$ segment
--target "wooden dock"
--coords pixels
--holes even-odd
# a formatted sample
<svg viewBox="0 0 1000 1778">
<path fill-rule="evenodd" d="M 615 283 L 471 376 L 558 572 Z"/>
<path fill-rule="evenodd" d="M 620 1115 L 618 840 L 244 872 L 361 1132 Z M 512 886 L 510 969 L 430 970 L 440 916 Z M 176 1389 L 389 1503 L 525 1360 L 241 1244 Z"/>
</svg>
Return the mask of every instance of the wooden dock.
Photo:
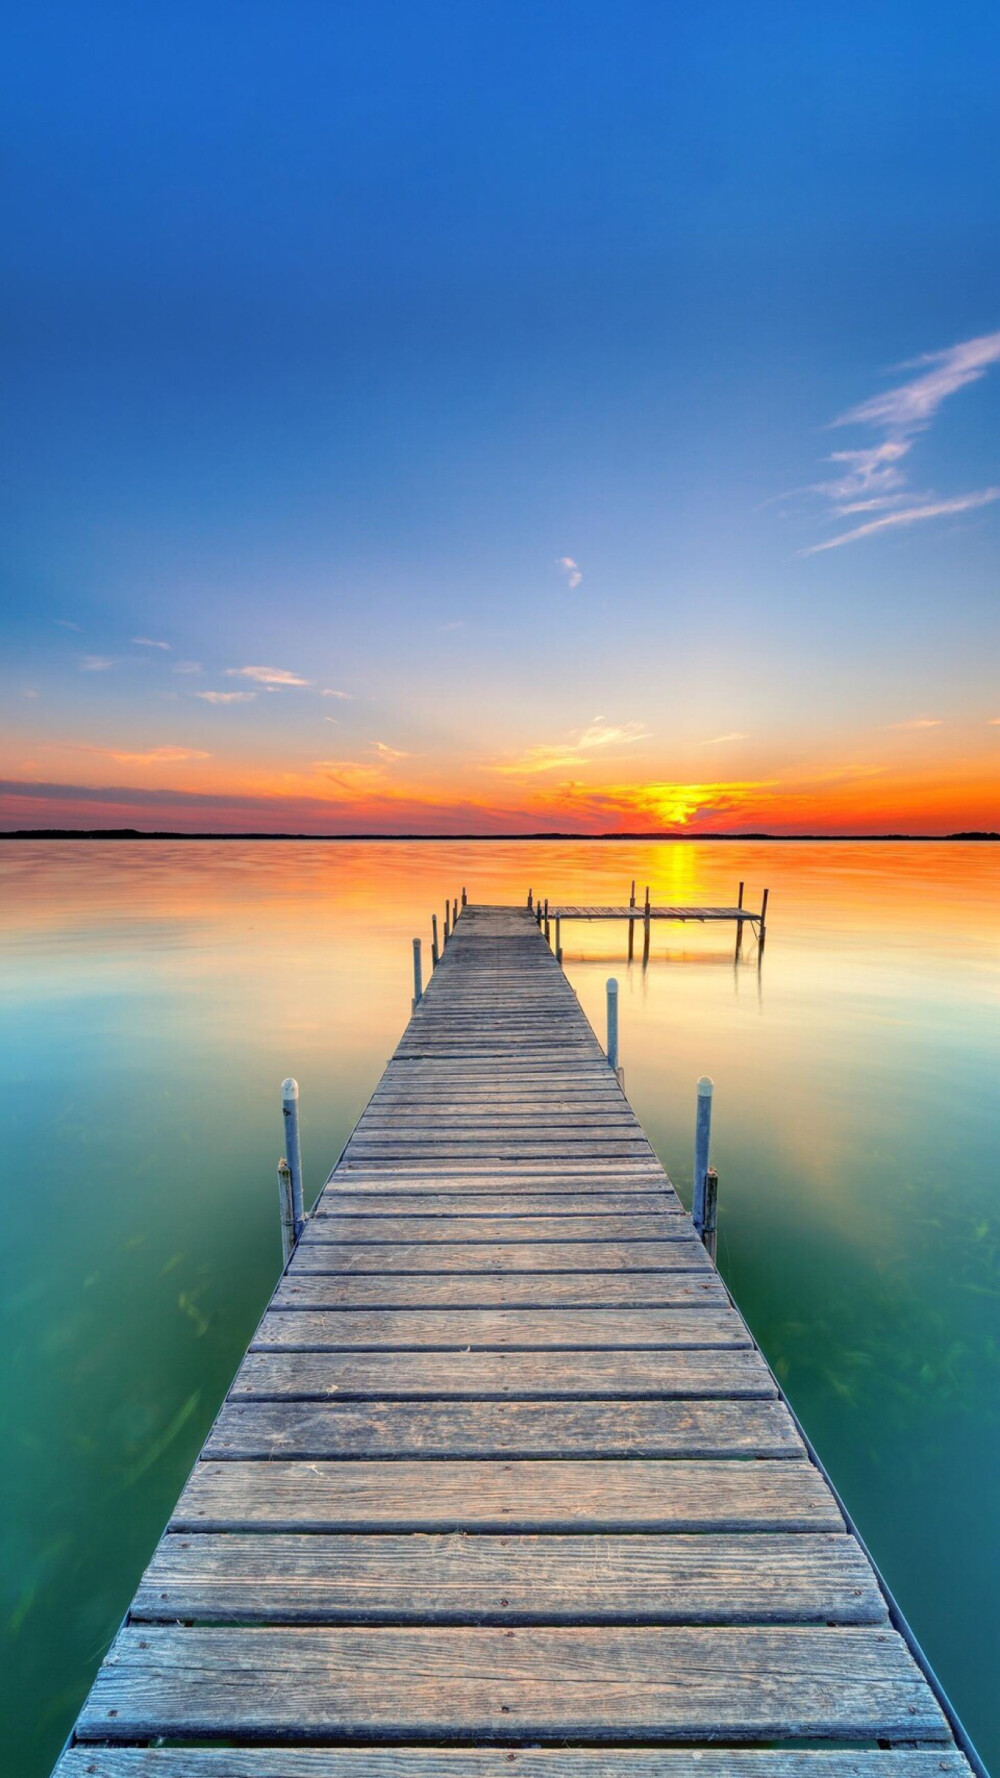
<svg viewBox="0 0 1000 1778">
<path fill-rule="evenodd" d="M 940 1700 L 892 1620 L 879 1583 L 612 1073 L 567 981 L 528 910 L 469 906 L 305 1229 L 58 1765 L 58 1778 L 501 1778 L 880 1778 L 970 1777 Z"/>
</svg>

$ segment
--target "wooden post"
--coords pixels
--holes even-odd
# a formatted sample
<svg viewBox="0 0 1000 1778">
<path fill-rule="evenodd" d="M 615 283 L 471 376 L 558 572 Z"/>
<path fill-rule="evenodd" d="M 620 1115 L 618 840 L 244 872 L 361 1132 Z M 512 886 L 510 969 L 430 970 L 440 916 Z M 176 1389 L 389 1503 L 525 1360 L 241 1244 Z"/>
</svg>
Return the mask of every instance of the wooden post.
<svg viewBox="0 0 1000 1778">
<path fill-rule="evenodd" d="M 411 1010 L 415 1010 L 422 997 L 422 976 L 421 941 L 419 937 L 415 937 L 412 942 L 413 950 L 413 984 L 414 990 Z"/>
<path fill-rule="evenodd" d="M 287 1160 L 281 1159 L 278 1164 L 279 1211 L 281 1228 L 283 1267 L 287 1266 L 295 1246 L 295 1223 L 292 1198 L 292 1177 Z"/>
<path fill-rule="evenodd" d="M 562 961 L 561 930 L 561 919 L 557 915 L 555 923 L 555 946 L 557 962 L 561 965 Z"/>
<path fill-rule="evenodd" d="M 743 921 L 738 919 L 736 923 L 735 960 L 738 962 L 741 955 L 742 945 L 742 935 Z M 741 879 L 739 889 L 737 905 L 741 910 L 743 906 L 744 890 L 744 883 Z"/>
<path fill-rule="evenodd" d="M 618 1065 L 618 981 L 614 978 L 609 978 L 606 985 L 607 999 L 607 1057 L 610 1068 L 617 1073 Z"/>
<path fill-rule="evenodd" d="M 705 1200 L 706 1176 L 708 1171 L 712 1105 L 714 1086 L 710 1077 L 702 1077 L 697 1084 L 694 1173 L 692 1219 L 696 1233 L 702 1237 L 705 1225 Z"/>
<path fill-rule="evenodd" d="M 467 906 L 467 894 L 466 887 L 463 885 L 461 893 L 461 905 L 463 909 Z"/>
<path fill-rule="evenodd" d="M 549 901 L 546 896 L 544 906 L 544 937 L 548 943 L 550 940 L 549 903 Z"/>
<path fill-rule="evenodd" d="M 758 943 L 758 956 L 762 955 L 764 947 L 766 931 L 766 917 L 769 893 L 769 888 L 764 888 L 760 913 Z"/>
<path fill-rule="evenodd" d="M 449 918 L 450 908 L 450 903 L 446 897 L 444 912 L 443 937 L 443 945 L 447 944 L 450 934 Z"/>
<path fill-rule="evenodd" d="M 294 1235 L 296 1240 L 301 1232 L 304 1222 L 303 1201 L 303 1180 L 299 1124 L 299 1090 L 297 1082 L 291 1077 L 282 1082 L 282 1108 L 285 1131 L 285 1147 L 292 1184 L 292 1204 Z"/>
<path fill-rule="evenodd" d="M 649 958 L 651 925 L 650 910 L 650 891 L 648 885 L 645 892 L 644 921 L 643 966 L 647 965 Z"/>
<path fill-rule="evenodd" d="M 439 961 L 438 929 L 437 922 L 437 917 L 435 913 L 432 917 L 432 967 L 436 967 Z"/>
<path fill-rule="evenodd" d="M 529 911 L 532 910 L 533 905 L 532 890 L 529 886 L 527 894 L 527 907 Z"/>
<path fill-rule="evenodd" d="M 716 1263 L 717 1241 L 717 1215 L 718 1173 L 710 1166 L 705 1173 L 704 1220 L 702 1232 L 702 1241 L 712 1261 Z"/>
<path fill-rule="evenodd" d="M 634 920 L 630 918 L 628 924 L 628 960 L 631 964 L 634 954 Z M 632 880 L 631 886 L 629 906 L 635 908 L 635 880 Z"/>
<path fill-rule="evenodd" d="M 452 932 L 454 932 L 458 917 L 458 900 L 453 898 L 452 909 Z"/>
</svg>

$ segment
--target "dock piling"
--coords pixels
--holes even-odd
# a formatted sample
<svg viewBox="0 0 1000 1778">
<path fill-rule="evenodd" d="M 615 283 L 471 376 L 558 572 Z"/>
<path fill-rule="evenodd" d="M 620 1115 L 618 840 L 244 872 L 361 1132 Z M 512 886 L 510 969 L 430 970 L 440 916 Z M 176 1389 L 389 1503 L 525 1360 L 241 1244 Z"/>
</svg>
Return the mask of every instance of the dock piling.
<svg viewBox="0 0 1000 1778">
<path fill-rule="evenodd" d="M 561 965 L 562 961 L 561 928 L 561 918 L 556 915 L 555 926 L 555 950 L 557 962 Z"/>
<path fill-rule="evenodd" d="M 458 915 L 458 903 L 457 898 L 453 898 L 452 905 L 452 919 L 451 924 L 453 933 L 457 923 Z"/>
<path fill-rule="evenodd" d="M 618 981 L 614 978 L 609 978 L 606 985 L 607 1001 L 607 1063 L 616 1074 L 619 1066 L 618 1053 Z"/>
<path fill-rule="evenodd" d="M 704 1076 L 697 1083 L 694 1170 L 692 1219 L 696 1233 L 703 1238 L 705 1223 L 706 1177 L 709 1166 L 709 1151 L 714 1084 L 710 1077 Z"/>
<path fill-rule="evenodd" d="M 530 912 L 533 907 L 532 889 L 529 887 L 527 894 L 527 907 Z"/>
<path fill-rule="evenodd" d="M 643 966 L 648 965 L 650 946 L 651 924 L 650 912 L 651 908 L 649 886 L 647 884 L 645 892 L 644 919 L 643 960 Z"/>
<path fill-rule="evenodd" d="M 718 1174 L 714 1168 L 708 1167 L 705 1176 L 704 1211 L 704 1223 L 701 1236 L 702 1241 L 711 1260 L 716 1264 L 717 1240 L 717 1218 Z"/>
<path fill-rule="evenodd" d="M 420 937 L 414 937 L 412 942 L 413 950 L 413 989 L 412 1010 L 415 1010 L 422 997 L 422 975 L 421 942 Z"/>
<path fill-rule="evenodd" d="M 298 1239 L 305 1221 L 303 1206 L 304 1202 L 299 1120 L 299 1084 L 291 1077 L 282 1082 L 282 1108 L 285 1131 L 285 1150 L 292 1183 L 292 1203 L 294 1238 Z"/>
<path fill-rule="evenodd" d="M 549 903 L 549 901 L 546 896 L 544 904 L 544 937 L 548 943 L 550 940 Z"/>
<path fill-rule="evenodd" d="M 444 910 L 443 937 L 443 945 L 446 946 L 450 936 L 450 925 L 449 921 L 450 911 L 450 901 L 446 898 Z"/>
<path fill-rule="evenodd" d="M 431 919 L 432 927 L 432 968 L 437 966 L 439 960 L 438 927 L 436 914 L 433 914 Z"/>
<path fill-rule="evenodd" d="M 735 961 L 739 961 L 742 949 L 742 920 L 736 920 Z M 744 881 L 741 880 L 739 884 L 737 907 L 742 909 L 744 897 Z"/>
<path fill-rule="evenodd" d="M 630 918 L 628 924 L 628 960 L 630 964 L 633 961 L 634 951 L 634 920 Z M 635 908 L 635 880 L 633 879 L 631 883 L 631 887 L 629 904 L 630 908 Z"/>
<path fill-rule="evenodd" d="M 279 1210 L 282 1244 L 283 1266 L 287 1266 L 295 1246 L 295 1223 L 293 1205 L 292 1175 L 287 1160 L 283 1158 L 278 1163 Z"/>
<path fill-rule="evenodd" d="M 769 889 L 765 887 L 763 894 L 759 920 L 758 943 L 758 956 L 763 955 L 766 931 L 766 917 L 769 893 Z"/>
<path fill-rule="evenodd" d="M 461 893 L 461 905 L 464 909 L 467 905 L 467 894 L 466 887 L 463 885 Z"/>
</svg>

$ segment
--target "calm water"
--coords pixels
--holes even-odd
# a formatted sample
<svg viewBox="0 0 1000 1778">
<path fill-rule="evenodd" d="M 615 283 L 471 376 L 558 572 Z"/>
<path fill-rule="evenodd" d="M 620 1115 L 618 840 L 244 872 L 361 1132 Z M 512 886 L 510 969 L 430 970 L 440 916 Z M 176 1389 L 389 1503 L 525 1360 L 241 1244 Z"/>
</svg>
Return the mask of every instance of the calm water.
<svg viewBox="0 0 1000 1778">
<path fill-rule="evenodd" d="M 661 901 L 731 901 L 740 876 L 753 903 L 771 886 L 769 945 L 760 980 L 752 958 L 734 971 L 728 929 L 656 927 L 649 971 L 622 962 L 623 927 L 567 927 L 566 968 L 598 1030 L 607 974 L 621 980 L 621 1047 L 628 1093 L 683 1197 L 690 1198 L 694 1081 L 708 1071 L 717 1082 L 713 1157 L 720 1174 L 720 1266 L 986 1759 L 1000 1752 L 994 1701 L 1000 1544 L 998 1386 L 998 851 L 990 846 L 751 844 L 7 844 L 0 848 L 3 937 L 2 1003 L 5 1478 L 2 1579 L 3 1683 L 10 1691 L 7 1769 L 30 1778 L 47 1773 L 275 1281 L 280 1262 L 274 1167 L 281 1141 L 278 1083 L 290 1072 L 301 1082 L 306 1170 L 318 1190 L 409 1016 L 410 939 L 464 882 L 472 899 L 522 900 L 527 891 L 593 902 L 621 900 L 633 875 Z"/>
</svg>

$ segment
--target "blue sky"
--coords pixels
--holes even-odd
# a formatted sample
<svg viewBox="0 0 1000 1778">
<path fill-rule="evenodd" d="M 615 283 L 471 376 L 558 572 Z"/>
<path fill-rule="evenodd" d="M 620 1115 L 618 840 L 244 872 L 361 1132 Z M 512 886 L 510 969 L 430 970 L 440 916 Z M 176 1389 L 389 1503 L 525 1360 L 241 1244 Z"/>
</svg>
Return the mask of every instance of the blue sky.
<svg viewBox="0 0 1000 1778">
<path fill-rule="evenodd" d="M 369 826 L 574 825 L 766 819 L 773 826 L 996 823 L 997 410 L 1000 405 L 999 15 L 987 6 L 500 5 L 16 5 L 4 30 L 4 344 L 3 825 L 86 824 L 127 819 L 170 807 L 170 825 Z"/>
</svg>

